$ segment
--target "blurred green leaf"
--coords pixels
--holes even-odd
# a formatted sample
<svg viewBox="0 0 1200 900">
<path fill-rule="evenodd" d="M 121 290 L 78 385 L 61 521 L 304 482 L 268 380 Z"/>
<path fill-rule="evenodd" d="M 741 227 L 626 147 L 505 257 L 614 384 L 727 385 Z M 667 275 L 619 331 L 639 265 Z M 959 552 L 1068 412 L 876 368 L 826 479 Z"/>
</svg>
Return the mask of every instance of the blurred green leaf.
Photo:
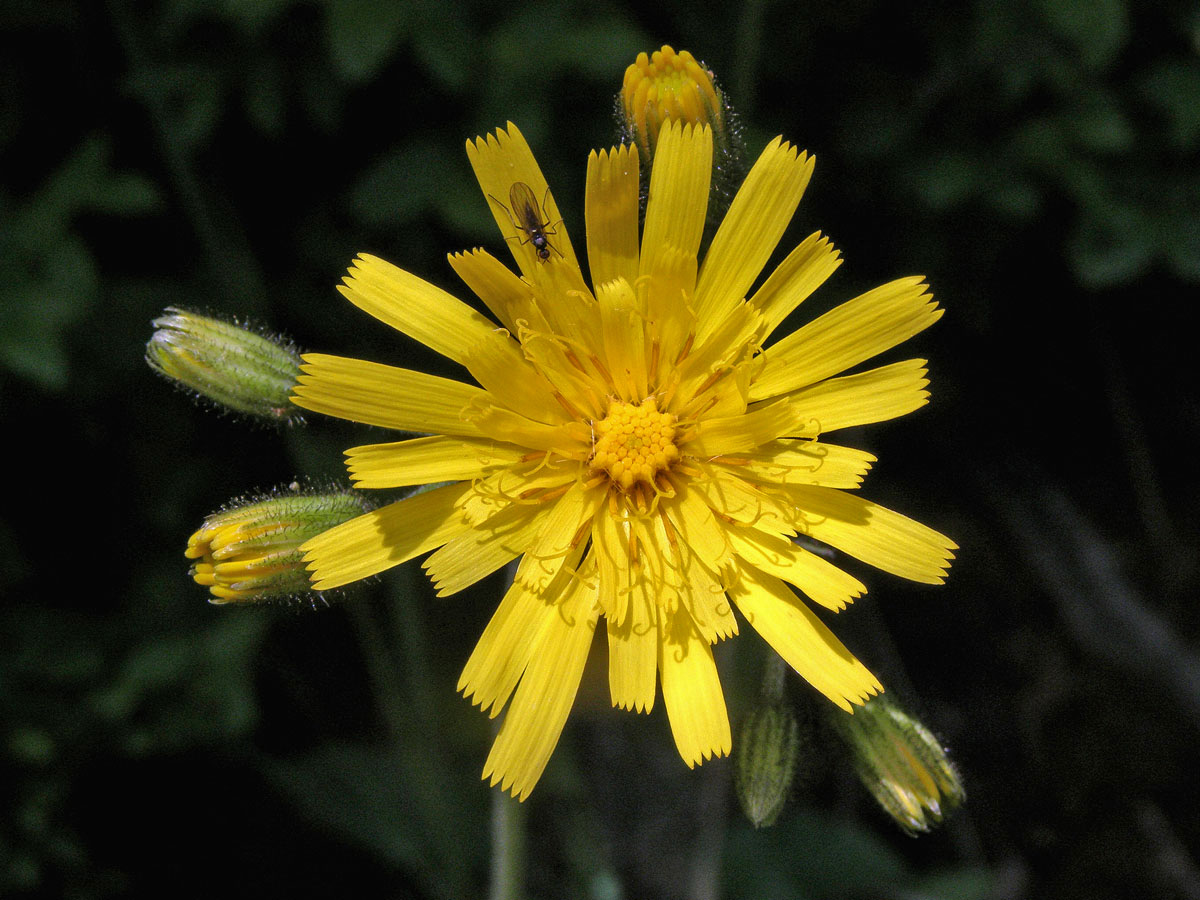
<svg viewBox="0 0 1200 900">
<path fill-rule="evenodd" d="M 1064 169 L 1068 163 L 1069 146 L 1064 125 L 1054 118 L 1044 116 L 1025 120 L 1012 129 L 1006 154 L 1018 160 L 1035 171 L 1051 175 Z"/>
<path fill-rule="evenodd" d="M 914 191 L 928 207 L 939 210 L 947 209 L 962 203 L 977 193 L 977 164 L 972 158 L 963 154 L 947 153 L 921 162 L 911 175 Z"/>
<path fill-rule="evenodd" d="M 565 71 L 579 71 L 610 84 L 613 96 L 619 90 L 624 69 L 641 50 L 653 49 L 653 44 L 643 30 L 633 23 L 608 19 L 589 21 L 565 6 L 527 6 L 506 20 L 491 33 L 487 49 L 489 68 L 508 73 L 518 91 L 536 94 L 544 89 L 556 75 Z"/>
<path fill-rule="evenodd" d="M 257 59 L 254 72 L 244 85 L 246 114 L 260 133 L 276 137 L 282 133 L 285 120 L 285 94 L 283 77 L 271 58 Z"/>
<path fill-rule="evenodd" d="M 849 896 L 877 894 L 880 886 L 888 885 L 891 892 L 898 893 L 898 888 L 912 880 L 902 858 L 874 833 L 859 825 L 812 812 L 803 812 L 785 819 L 769 829 L 753 830 L 743 822 L 732 832 L 725 857 L 725 895 L 732 900 L 819 900 Z"/>
<path fill-rule="evenodd" d="M 1136 140 L 1134 130 L 1125 113 L 1115 102 L 1112 97 L 1103 92 L 1094 91 L 1074 108 L 1065 112 L 1063 118 L 1064 127 L 1078 146 L 1085 150 L 1110 155 L 1128 151 L 1134 147 Z"/>
<path fill-rule="evenodd" d="M 9 212 L 5 228 L 0 234 L 0 322 L 0 364 L 50 390 L 64 390 L 69 376 L 65 334 L 96 304 L 101 280 L 91 250 L 74 232 L 75 219 L 82 213 L 123 216 L 144 214 L 160 207 L 160 196 L 155 184 L 137 173 L 113 171 L 110 144 L 106 136 L 95 134 L 88 136 L 25 203 Z"/>
<path fill-rule="evenodd" d="M 1175 196 L 1176 202 L 1164 218 L 1161 233 L 1163 248 L 1168 264 L 1179 277 L 1192 282 L 1200 281 L 1200 185 L 1193 174 L 1193 181 L 1185 186 L 1179 186 Z"/>
<path fill-rule="evenodd" d="M 64 332 L 86 314 L 95 302 L 98 289 L 98 278 L 91 254 L 82 243 L 61 235 L 58 243 L 45 248 L 38 259 L 28 261 L 33 267 L 13 271 L 8 281 L 0 287 L 0 313 L 4 323 L 0 335 L 0 364 L 49 390 L 62 391 L 66 386 L 70 374 Z"/>
<path fill-rule="evenodd" d="M 996 880 L 992 874 L 985 869 L 966 867 L 962 868 L 935 871 L 920 878 L 915 887 L 903 893 L 904 900 L 982 900 L 995 896 Z"/>
<path fill-rule="evenodd" d="M 207 143 L 212 136 L 225 108 L 227 94 L 220 70 L 196 62 L 185 61 L 160 64 L 141 63 L 126 80 L 126 89 L 141 102 L 157 113 L 165 133 L 164 138 L 180 145 L 181 149 L 190 151 Z"/>
<path fill-rule="evenodd" d="M 350 192 L 350 206 L 357 219 L 370 227 L 406 224 L 421 216 L 428 207 L 437 205 L 442 195 L 438 178 L 429 176 L 448 168 L 440 143 L 416 139 L 393 148 L 367 168 Z"/>
<path fill-rule="evenodd" d="M 994 173 L 992 182 L 983 193 L 983 199 L 996 210 L 1016 219 L 1029 219 L 1036 215 L 1042 207 L 1043 194 L 1036 186 L 1022 176 L 1010 171 L 1002 172 Z"/>
<path fill-rule="evenodd" d="M 1168 139 L 1175 148 L 1180 150 L 1192 148 L 1200 138 L 1200 62 L 1194 59 L 1174 59 L 1163 61 L 1154 66 L 1140 81 L 1139 87 L 1144 98 L 1163 115 L 1166 121 Z"/>
<path fill-rule="evenodd" d="M 1070 43 L 1086 65 L 1099 69 L 1111 65 L 1124 47 L 1129 38 L 1129 24 L 1125 0 L 1039 0 L 1041 17 L 1053 32 Z"/>
<path fill-rule="evenodd" d="M 452 900 L 473 895 L 473 873 L 481 868 L 486 845 L 480 838 L 478 811 L 457 808 L 462 794 L 439 793 L 427 769 L 440 763 L 422 756 L 413 745 L 403 744 L 390 748 L 344 744 L 328 744 L 303 757 L 289 761 L 266 761 L 265 768 L 273 783 L 313 822 L 396 867 L 415 873 L 429 896 Z"/>
<path fill-rule="evenodd" d="M 1068 260 L 1083 284 L 1092 288 L 1105 288 L 1128 282 L 1148 268 L 1157 251 L 1157 232 L 1153 223 L 1142 210 L 1132 206 L 1111 202 L 1094 209 L 1080 221 L 1068 240 L 1067 247 Z"/>
<path fill-rule="evenodd" d="M 216 6 L 227 20 L 238 25 L 248 32 L 253 33 L 259 31 L 283 10 L 295 4 L 298 0 L 219 0 Z"/>
<path fill-rule="evenodd" d="M 478 77 L 478 60 L 475 50 L 476 37 L 462 17 L 445 15 L 445 5 L 440 3 L 426 4 L 425 15 L 420 27 L 414 30 L 413 53 L 425 71 L 450 91 L 461 94 L 469 89 L 474 78 Z"/>
<path fill-rule="evenodd" d="M 252 613 L 235 614 L 221 618 L 203 633 L 156 638 L 134 649 L 126 658 L 115 678 L 92 696 L 90 703 L 101 720 L 116 728 L 125 751 L 135 756 L 175 751 L 226 740 L 247 733 L 257 720 L 257 706 L 253 686 L 253 667 L 270 618 Z"/>
<path fill-rule="evenodd" d="M 386 64 L 410 26 L 410 4 L 391 0 L 326 0 L 326 34 L 333 63 L 345 80 L 351 83 L 358 83 L 370 80 Z"/>
</svg>

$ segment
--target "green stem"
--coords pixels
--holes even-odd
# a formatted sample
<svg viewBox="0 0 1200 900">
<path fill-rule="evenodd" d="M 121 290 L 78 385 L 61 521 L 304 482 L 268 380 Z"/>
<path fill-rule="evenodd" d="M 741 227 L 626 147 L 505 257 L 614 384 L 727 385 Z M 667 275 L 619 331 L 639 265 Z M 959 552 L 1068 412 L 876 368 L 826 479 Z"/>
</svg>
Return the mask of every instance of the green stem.
<svg viewBox="0 0 1200 900">
<path fill-rule="evenodd" d="M 785 682 L 788 669 L 787 665 L 781 656 L 774 652 L 768 652 L 764 668 L 761 689 L 762 700 L 772 703 L 777 703 L 783 700 Z"/>
<path fill-rule="evenodd" d="M 523 805 L 497 788 L 492 788 L 491 817 L 492 852 L 488 900 L 518 900 L 523 896 L 525 853 L 525 809 Z"/>
</svg>

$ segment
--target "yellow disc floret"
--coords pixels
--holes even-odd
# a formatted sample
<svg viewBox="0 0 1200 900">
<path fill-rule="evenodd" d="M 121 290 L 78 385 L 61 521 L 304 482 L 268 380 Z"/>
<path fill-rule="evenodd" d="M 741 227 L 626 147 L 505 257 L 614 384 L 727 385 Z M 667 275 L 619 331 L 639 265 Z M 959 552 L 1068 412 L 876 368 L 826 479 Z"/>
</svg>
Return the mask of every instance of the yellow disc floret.
<svg viewBox="0 0 1200 900">
<path fill-rule="evenodd" d="M 676 419 L 674 415 L 659 411 L 653 399 L 648 398 L 639 405 L 614 401 L 605 417 L 593 424 L 595 438 L 590 464 L 593 472 L 605 472 L 613 483 L 626 492 L 640 482 L 653 487 L 656 475 L 669 469 L 680 457 L 679 451 L 675 443 Z"/>
</svg>

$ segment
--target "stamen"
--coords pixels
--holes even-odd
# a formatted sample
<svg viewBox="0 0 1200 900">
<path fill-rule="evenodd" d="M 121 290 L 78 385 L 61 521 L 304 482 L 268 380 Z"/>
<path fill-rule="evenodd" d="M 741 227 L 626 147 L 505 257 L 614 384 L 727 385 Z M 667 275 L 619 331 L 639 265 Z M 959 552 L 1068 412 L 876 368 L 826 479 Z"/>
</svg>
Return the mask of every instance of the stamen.
<svg viewBox="0 0 1200 900">
<path fill-rule="evenodd" d="M 577 408 L 566 399 L 560 391 L 554 391 L 555 398 L 572 417 L 581 421 L 584 417 Z"/>
<path fill-rule="evenodd" d="M 573 349 L 566 349 L 564 352 L 565 358 L 582 373 L 586 375 L 588 374 L 587 370 L 577 357 Z M 567 340 L 563 337 L 564 342 Z"/>
<path fill-rule="evenodd" d="M 683 347 L 680 352 L 675 361 L 675 366 L 680 365 L 689 354 L 694 342 L 695 338 L 694 332 L 690 332 Z"/>
<path fill-rule="evenodd" d="M 718 463 L 735 466 L 746 466 L 750 464 L 750 460 L 746 458 L 740 458 L 724 456 L 717 456 L 709 459 L 709 462 Z"/>
<path fill-rule="evenodd" d="M 732 371 L 732 367 L 724 367 L 711 373 L 709 377 L 700 387 L 696 389 L 695 394 L 697 396 L 705 392 L 719 381 L 728 375 Z"/>
<path fill-rule="evenodd" d="M 572 538 L 569 546 L 573 549 L 577 547 L 580 543 L 590 531 L 593 523 L 588 519 L 580 524 Z"/>
<path fill-rule="evenodd" d="M 574 486 L 569 483 L 548 491 L 537 500 L 542 503 L 557 499 L 566 493 Z"/>
<path fill-rule="evenodd" d="M 592 354 L 589 360 L 601 375 L 612 392 L 616 394 L 616 387 L 611 375 L 598 357 Z"/>
</svg>

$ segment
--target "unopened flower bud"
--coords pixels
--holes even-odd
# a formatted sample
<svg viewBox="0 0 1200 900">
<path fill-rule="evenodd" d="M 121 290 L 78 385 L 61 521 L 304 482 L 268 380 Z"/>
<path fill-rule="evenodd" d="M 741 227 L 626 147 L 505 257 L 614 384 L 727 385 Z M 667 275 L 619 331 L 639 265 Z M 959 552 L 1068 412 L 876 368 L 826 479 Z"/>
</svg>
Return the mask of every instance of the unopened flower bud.
<svg viewBox="0 0 1200 900">
<path fill-rule="evenodd" d="M 909 834 L 927 832 L 966 799 L 963 785 L 945 750 L 937 739 L 921 722 L 882 696 L 876 696 L 849 716 L 839 710 L 831 710 L 832 722 L 854 752 L 857 774 L 887 813 Z"/>
<path fill-rule="evenodd" d="M 743 812 L 756 828 L 772 825 L 784 807 L 790 794 L 799 752 L 799 727 L 792 709 L 782 701 L 763 700 L 744 718 L 734 750 L 734 776 L 736 793 Z"/>
<path fill-rule="evenodd" d="M 676 53 L 668 44 L 664 46 L 651 54 L 642 52 L 626 70 L 617 108 L 624 143 L 635 143 L 646 161 L 652 160 L 661 129 L 668 120 L 709 126 L 713 135 L 713 174 L 709 215 L 710 222 L 720 222 L 745 174 L 740 132 L 735 115 L 724 94 L 715 84 L 715 74 L 685 50 Z"/>
<path fill-rule="evenodd" d="M 305 541 L 364 512 L 365 504 L 359 494 L 345 493 L 292 493 L 231 506 L 206 518 L 201 528 L 190 537 L 184 554 L 195 561 L 189 573 L 197 583 L 208 588 L 214 604 L 247 604 L 307 594 L 313 591 L 300 548 Z"/>
<path fill-rule="evenodd" d="M 714 83 L 713 73 L 705 68 L 686 50 L 677 53 L 667 44 L 650 55 L 643 51 L 626 70 L 620 100 L 626 133 L 639 147 L 646 159 L 651 159 L 661 126 L 671 120 L 694 124 L 708 124 L 716 134 L 723 126 L 723 100 Z"/>
<path fill-rule="evenodd" d="M 175 383 L 224 408 L 275 422 L 290 422 L 300 419 L 300 410 L 290 402 L 289 396 L 300 374 L 300 353 L 292 344 L 278 337 L 264 335 L 240 325 L 174 308 L 167 308 L 162 315 L 151 323 L 157 328 L 146 346 L 146 360 L 151 367 Z"/>
</svg>

